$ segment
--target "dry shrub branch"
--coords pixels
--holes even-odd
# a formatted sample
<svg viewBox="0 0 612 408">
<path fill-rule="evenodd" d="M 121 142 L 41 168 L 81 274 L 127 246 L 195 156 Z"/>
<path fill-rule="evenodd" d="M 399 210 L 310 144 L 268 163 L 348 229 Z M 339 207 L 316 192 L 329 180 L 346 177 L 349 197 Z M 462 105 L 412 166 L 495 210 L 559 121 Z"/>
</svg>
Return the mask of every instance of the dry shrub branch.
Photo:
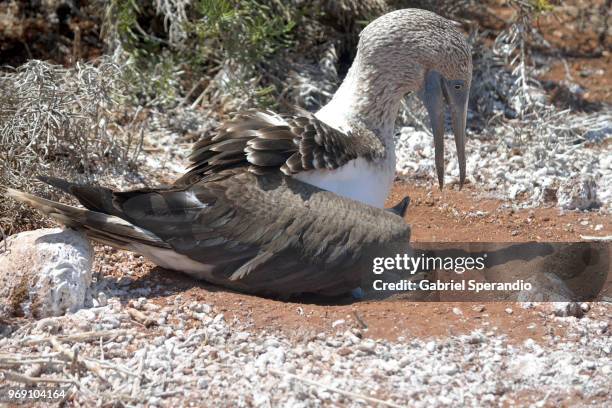
<svg viewBox="0 0 612 408">
<path fill-rule="evenodd" d="M 131 140 L 138 134 L 127 124 L 120 125 L 126 113 L 119 114 L 128 86 L 122 79 L 123 68 L 109 58 L 103 58 L 95 63 L 78 63 L 70 69 L 33 59 L 14 70 L 3 72 L 0 76 L 0 185 L 46 193 L 46 189 L 34 180 L 38 174 L 49 174 L 67 177 L 74 180 L 89 180 L 111 167 L 115 170 L 131 165 L 139 148 L 138 141 Z M 26 225 L 35 226 L 41 223 L 41 218 L 27 209 L 7 200 L 0 201 L 0 224 L 8 234 Z"/>
</svg>

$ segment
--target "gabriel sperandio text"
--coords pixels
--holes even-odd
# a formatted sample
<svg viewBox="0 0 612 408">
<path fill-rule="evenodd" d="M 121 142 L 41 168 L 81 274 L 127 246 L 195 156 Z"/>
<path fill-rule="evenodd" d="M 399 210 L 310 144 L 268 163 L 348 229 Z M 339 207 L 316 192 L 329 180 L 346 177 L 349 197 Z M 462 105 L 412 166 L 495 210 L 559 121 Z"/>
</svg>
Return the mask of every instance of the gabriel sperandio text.
<svg viewBox="0 0 612 408">
<path fill-rule="evenodd" d="M 402 280 L 398 282 L 385 282 L 381 280 L 377 280 L 373 282 L 373 289 L 379 291 L 414 291 L 418 290 L 425 291 L 469 291 L 477 293 L 485 291 L 529 291 L 533 288 L 531 283 L 520 280 L 512 282 L 482 282 L 474 280 L 462 281 L 456 281 L 452 280 L 447 282 L 423 280 L 417 282 L 406 280 Z"/>
<path fill-rule="evenodd" d="M 487 255 L 476 257 L 451 257 L 429 256 L 422 254 L 418 256 L 410 256 L 406 254 L 398 254 L 394 257 L 377 257 L 373 259 L 373 273 L 378 275 L 390 270 L 405 271 L 414 274 L 420 271 L 429 271 L 436 270 L 453 271 L 459 274 L 472 270 L 483 270 L 485 267 L 485 259 Z"/>
</svg>

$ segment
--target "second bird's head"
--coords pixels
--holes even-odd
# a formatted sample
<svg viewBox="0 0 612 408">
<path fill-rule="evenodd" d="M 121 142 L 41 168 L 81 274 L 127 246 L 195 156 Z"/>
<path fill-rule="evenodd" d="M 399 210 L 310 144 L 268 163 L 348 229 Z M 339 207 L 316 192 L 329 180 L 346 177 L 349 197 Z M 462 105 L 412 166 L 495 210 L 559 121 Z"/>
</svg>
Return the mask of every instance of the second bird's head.
<svg viewBox="0 0 612 408">
<path fill-rule="evenodd" d="M 444 181 L 444 155 L 445 105 L 450 109 L 460 171 L 460 187 L 465 179 L 465 136 L 467 109 L 472 76 L 472 64 L 471 49 L 464 36 L 457 28 L 456 23 L 428 11 L 417 9 L 404 9 L 385 14 L 372 22 L 361 32 L 358 50 L 360 66 L 371 66 L 402 97 L 411 92 L 417 92 L 427 109 L 434 137 L 436 172 L 441 189 Z"/>
</svg>

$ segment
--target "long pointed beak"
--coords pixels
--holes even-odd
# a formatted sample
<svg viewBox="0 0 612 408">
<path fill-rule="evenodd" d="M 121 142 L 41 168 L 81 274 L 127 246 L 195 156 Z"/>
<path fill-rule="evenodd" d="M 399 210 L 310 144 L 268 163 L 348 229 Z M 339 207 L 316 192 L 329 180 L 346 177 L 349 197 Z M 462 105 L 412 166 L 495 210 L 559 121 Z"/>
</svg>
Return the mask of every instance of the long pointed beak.
<svg viewBox="0 0 612 408">
<path fill-rule="evenodd" d="M 458 161 L 459 163 L 460 183 L 459 188 L 461 189 L 464 183 L 466 175 L 465 137 L 466 123 L 468 99 L 467 95 L 463 98 L 449 98 L 449 103 L 451 107 L 451 111 L 452 125 L 457 152 Z"/>
<path fill-rule="evenodd" d="M 440 189 L 442 189 L 444 184 L 444 169 L 445 165 L 444 158 L 444 132 L 445 128 L 444 124 L 444 99 L 440 74 L 434 71 L 429 71 L 426 76 L 424 86 L 419 94 L 428 112 L 434 137 L 435 159 L 435 165 Z"/>
<path fill-rule="evenodd" d="M 469 96 L 469 82 L 467 87 L 455 88 L 437 72 L 432 70 L 426 74 L 424 85 L 419 94 L 428 112 L 433 132 L 435 153 L 435 164 L 440 190 L 444 184 L 444 137 L 445 123 L 444 106 L 445 102 L 450 105 L 452 124 L 459 163 L 460 183 L 460 190 L 465 182 L 466 172 L 465 141 L 465 134 L 468 102 Z"/>
</svg>

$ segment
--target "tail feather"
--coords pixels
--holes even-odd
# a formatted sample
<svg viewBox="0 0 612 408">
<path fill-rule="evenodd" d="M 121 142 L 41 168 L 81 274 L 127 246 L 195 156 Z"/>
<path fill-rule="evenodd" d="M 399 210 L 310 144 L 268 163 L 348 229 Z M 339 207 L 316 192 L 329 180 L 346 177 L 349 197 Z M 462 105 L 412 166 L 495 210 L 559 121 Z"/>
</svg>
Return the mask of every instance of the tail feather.
<svg viewBox="0 0 612 408">
<path fill-rule="evenodd" d="M 62 179 L 47 176 L 43 176 L 39 175 L 37 179 L 58 189 L 59 189 L 69 194 L 73 194 L 72 193 L 71 189 L 75 184 Z"/>
<path fill-rule="evenodd" d="M 39 180 L 63 191 L 73 196 L 86 208 L 92 211 L 114 215 L 120 217 L 120 212 L 114 205 L 113 191 L 104 187 L 81 185 L 69 182 L 65 180 L 57 178 L 44 176 L 38 176 Z"/>
<path fill-rule="evenodd" d="M 129 244 L 135 242 L 162 248 L 170 248 L 170 246 L 150 231 L 138 227 L 119 217 L 83 208 L 76 207 L 49 200 L 6 187 L 5 192 L 9 197 L 32 206 L 50 217 L 57 222 L 71 228 L 82 229 L 90 238 L 103 243 L 123 249 L 129 249 Z"/>
</svg>

